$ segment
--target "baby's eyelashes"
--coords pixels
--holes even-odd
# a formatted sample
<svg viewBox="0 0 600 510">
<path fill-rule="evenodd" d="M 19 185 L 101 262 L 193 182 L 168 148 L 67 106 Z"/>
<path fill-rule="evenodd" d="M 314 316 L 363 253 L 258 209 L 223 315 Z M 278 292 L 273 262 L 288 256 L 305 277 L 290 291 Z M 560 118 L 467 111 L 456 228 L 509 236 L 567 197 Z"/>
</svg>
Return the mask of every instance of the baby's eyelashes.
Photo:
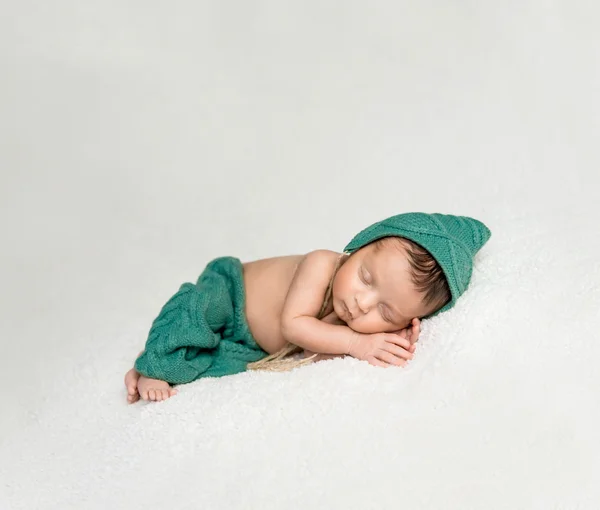
<svg viewBox="0 0 600 510">
<path fill-rule="evenodd" d="M 363 269 L 362 265 L 361 268 L 359 270 L 359 277 L 366 285 L 370 285 L 370 280 L 371 282 L 370 275 Z"/>
</svg>

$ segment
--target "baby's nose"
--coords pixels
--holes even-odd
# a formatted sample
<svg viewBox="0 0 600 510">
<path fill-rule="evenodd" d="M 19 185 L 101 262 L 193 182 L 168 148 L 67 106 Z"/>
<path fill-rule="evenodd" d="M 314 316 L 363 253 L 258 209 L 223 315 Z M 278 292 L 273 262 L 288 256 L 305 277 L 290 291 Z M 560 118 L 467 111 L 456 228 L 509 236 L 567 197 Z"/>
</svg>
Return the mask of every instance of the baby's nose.
<svg viewBox="0 0 600 510">
<path fill-rule="evenodd" d="M 357 296 L 356 300 L 357 304 L 358 307 L 363 314 L 367 314 L 372 306 L 373 304 L 373 299 L 372 299 L 368 296 L 363 295 L 361 296 Z"/>
</svg>

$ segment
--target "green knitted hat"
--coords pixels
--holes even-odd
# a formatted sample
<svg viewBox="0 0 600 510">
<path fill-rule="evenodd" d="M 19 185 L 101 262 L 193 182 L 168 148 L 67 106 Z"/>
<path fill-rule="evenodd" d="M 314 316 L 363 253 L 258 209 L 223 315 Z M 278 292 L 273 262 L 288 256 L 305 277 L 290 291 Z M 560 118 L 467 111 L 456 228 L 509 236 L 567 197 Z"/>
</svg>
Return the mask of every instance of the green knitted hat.
<svg viewBox="0 0 600 510">
<path fill-rule="evenodd" d="M 441 267 L 447 279 L 451 293 L 451 301 L 442 308 L 427 317 L 432 317 L 453 307 L 458 299 L 466 290 L 471 278 L 473 267 L 473 259 L 476 254 L 490 238 L 491 232 L 483 223 L 471 217 L 437 214 L 430 214 L 414 212 L 396 215 L 374 224 L 363 230 L 355 236 L 345 248 L 345 252 L 351 253 L 363 247 L 372 242 L 385 237 L 396 236 L 408 239 L 422 246 L 434 257 Z"/>
</svg>

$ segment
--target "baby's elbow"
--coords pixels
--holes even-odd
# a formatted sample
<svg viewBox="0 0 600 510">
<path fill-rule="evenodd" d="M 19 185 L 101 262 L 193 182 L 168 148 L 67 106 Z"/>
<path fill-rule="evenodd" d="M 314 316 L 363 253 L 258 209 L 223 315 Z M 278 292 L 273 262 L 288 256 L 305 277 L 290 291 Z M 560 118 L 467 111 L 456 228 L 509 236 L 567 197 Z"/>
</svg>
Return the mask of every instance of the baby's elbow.
<svg viewBox="0 0 600 510">
<path fill-rule="evenodd" d="M 294 330 L 296 326 L 295 318 L 291 317 L 281 317 L 281 333 L 283 337 L 286 341 L 290 341 L 290 339 L 293 335 Z"/>
<path fill-rule="evenodd" d="M 302 316 L 298 316 L 296 317 L 282 317 L 281 324 L 281 332 L 284 339 L 289 342 L 294 343 L 296 342 L 298 338 L 302 336 L 303 327 L 306 317 Z"/>
</svg>

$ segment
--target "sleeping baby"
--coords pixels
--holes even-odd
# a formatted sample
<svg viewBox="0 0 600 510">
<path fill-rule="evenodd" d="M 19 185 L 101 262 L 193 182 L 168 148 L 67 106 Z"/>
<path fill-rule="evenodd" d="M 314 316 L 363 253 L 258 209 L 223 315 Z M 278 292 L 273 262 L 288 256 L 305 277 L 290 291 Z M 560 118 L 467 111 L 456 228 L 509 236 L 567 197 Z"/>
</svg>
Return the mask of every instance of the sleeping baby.
<svg viewBox="0 0 600 510">
<path fill-rule="evenodd" d="M 151 327 L 145 347 L 125 377 L 128 401 L 147 400 L 162 401 L 178 393 L 172 385 L 186 383 L 203 377 L 220 377 L 250 370 L 288 370 L 324 359 L 348 355 L 380 367 L 403 366 L 413 357 L 420 330 L 420 321 L 450 309 L 467 288 L 471 278 L 474 256 L 490 238 L 491 231 L 478 220 L 463 216 L 405 212 L 369 226 L 356 235 L 341 253 L 319 249 L 304 255 L 283 256 L 243 263 L 235 257 L 221 257 L 210 262 L 194 284 L 185 282 L 162 308 Z"/>
</svg>

